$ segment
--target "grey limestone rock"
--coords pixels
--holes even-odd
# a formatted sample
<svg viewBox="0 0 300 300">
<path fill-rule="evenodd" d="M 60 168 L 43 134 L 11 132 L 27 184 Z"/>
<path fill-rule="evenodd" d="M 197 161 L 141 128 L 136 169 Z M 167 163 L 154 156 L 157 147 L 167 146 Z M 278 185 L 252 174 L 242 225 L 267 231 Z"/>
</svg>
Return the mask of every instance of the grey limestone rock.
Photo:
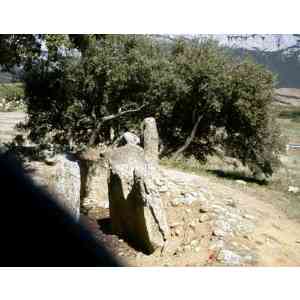
<svg viewBox="0 0 300 300">
<path fill-rule="evenodd" d="M 142 125 L 143 138 L 145 155 L 146 160 L 152 164 L 158 164 L 159 146 L 159 137 L 156 122 L 154 118 L 150 117 L 149 118 L 145 118 Z"/>
<path fill-rule="evenodd" d="M 130 144 L 113 150 L 109 155 L 110 172 L 108 184 L 110 213 L 112 224 L 112 228 L 115 233 L 126 238 L 145 252 L 151 253 L 158 248 L 163 248 L 169 236 L 169 229 L 163 204 L 157 186 L 154 181 L 156 177 L 155 169 L 146 161 L 143 149 L 135 145 Z"/>
<path fill-rule="evenodd" d="M 67 211 L 77 220 L 79 219 L 80 211 L 80 195 L 81 183 L 79 163 L 71 155 L 65 154 L 61 154 L 54 157 L 55 164 L 49 165 L 42 162 L 31 162 L 31 168 L 35 171 L 29 175 L 31 175 L 36 184 L 44 188 L 54 196 L 60 206 Z"/>
<path fill-rule="evenodd" d="M 136 145 L 140 144 L 140 138 L 136 135 L 133 133 L 129 132 L 125 132 L 122 137 L 124 140 L 126 144 L 131 144 Z"/>
</svg>

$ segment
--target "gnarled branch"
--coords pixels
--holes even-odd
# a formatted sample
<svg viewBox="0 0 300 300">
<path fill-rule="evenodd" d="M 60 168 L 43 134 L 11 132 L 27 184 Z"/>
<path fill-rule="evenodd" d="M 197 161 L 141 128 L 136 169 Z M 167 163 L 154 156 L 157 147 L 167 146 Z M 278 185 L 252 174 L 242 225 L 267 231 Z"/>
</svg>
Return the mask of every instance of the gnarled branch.
<svg viewBox="0 0 300 300">
<path fill-rule="evenodd" d="M 145 104 L 140 107 L 136 109 L 127 110 L 122 112 L 120 112 L 116 114 L 111 115 L 103 117 L 104 118 L 101 118 L 102 123 L 103 122 L 118 118 L 126 114 L 140 111 L 143 108 L 148 104 Z"/>
<path fill-rule="evenodd" d="M 203 117 L 203 115 L 200 115 L 194 125 L 190 135 L 187 138 L 183 146 L 182 146 L 176 151 L 174 155 L 174 159 L 177 159 L 178 157 L 182 152 L 186 150 L 193 140 L 196 134 L 196 132 L 198 128 L 199 124 Z"/>
<path fill-rule="evenodd" d="M 141 110 L 148 104 L 144 104 L 138 108 L 128 110 L 107 116 L 102 117 L 99 122 L 91 136 L 89 140 L 89 146 L 94 145 L 94 144 L 104 122 L 119 118 L 120 117 L 126 114 L 131 113 L 137 112 Z"/>
</svg>

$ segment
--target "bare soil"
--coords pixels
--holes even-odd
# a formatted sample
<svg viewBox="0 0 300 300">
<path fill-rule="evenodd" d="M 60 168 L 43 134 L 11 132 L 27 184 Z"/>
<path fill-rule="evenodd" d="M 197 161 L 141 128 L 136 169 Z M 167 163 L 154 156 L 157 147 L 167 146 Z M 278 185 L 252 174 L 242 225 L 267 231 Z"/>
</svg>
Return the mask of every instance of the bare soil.
<svg viewBox="0 0 300 300">
<path fill-rule="evenodd" d="M 285 213 L 264 198 L 266 192 L 254 192 L 254 187 L 234 182 L 229 185 L 209 177 L 191 174 L 165 168 L 165 173 L 176 182 L 179 190 L 195 190 L 205 187 L 210 193 L 212 206 L 203 210 L 203 203 L 196 201 L 191 204 L 172 205 L 175 196 L 162 194 L 163 201 L 167 211 L 168 221 L 171 228 L 172 236 L 168 250 L 155 252 L 148 256 L 135 249 L 119 237 L 112 234 L 109 227 L 109 209 L 102 209 L 96 218 L 82 217 L 85 223 L 102 243 L 127 266 L 197 266 L 224 265 L 218 258 L 219 249 L 211 249 L 211 243 L 214 238 L 214 224 L 211 219 L 215 216 L 211 209 L 216 202 L 222 208 L 233 206 L 240 212 L 241 218 L 250 218 L 255 220 L 255 228 L 251 233 L 243 234 L 236 234 L 226 239 L 227 245 L 233 245 L 235 249 L 240 250 L 246 249 L 256 258 L 249 263 L 238 264 L 244 266 L 300 266 L 300 223 L 296 220 L 289 219 Z M 280 193 L 268 191 L 268 196 L 278 197 Z M 204 214 L 212 216 L 202 222 L 198 221 Z"/>
<path fill-rule="evenodd" d="M 299 219 L 291 218 L 291 213 L 286 210 L 284 204 L 289 202 L 290 196 L 285 188 L 274 190 L 251 183 L 241 184 L 234 180 L 224 180 L 214 176 L 198 175 L 165 168 L 165 175 L 174 183 L 170 192 L 160 194 L 167 212 L 168 222 L 171 228 L 172 238 L 168 248 L 162 251 L 158 251 L 150 255 L 146 255 L 134 248 L 121 238 L 113 234 L 110 229 L 109 210 L 103 208 L 95 215 L 89 217 L 82 215 L 81 220 L 95 235 L 98 240 L 103 244 L 127 266 L 199 266 L 224 265 L 218 258 L 220 249 L 212 247 L 212 243 L 216 239 L 214 219 L 216 215 L 216 210 L 228 212 L 235 211 L 244 226 L 248 215 L 253 219 L 254 229 L 246 234 L 235 234 L 224 239 L 228 248 L 235 251 L 246 249 L 255 258 L 247 263 L 244 262 L 238 265 L 269 266 L 300 266 L 300 226 Z M 1 113 L 0 118 L 1 127 L 0 136 L 2 141 L 10 140 L 15 134 L 14 125 L 25 118 L 25 114 L 19 113 Z M 172 202 L 180 193 L 188 191 L 196 191 L 200 189 L 206 189 L 209 195 L 208 199 L 208 207 L 204 208 L 201 199 L 189 205 L 185 204 L 173 205 Z M 280 94 L 288 94 L 285 98 L 288 102 L 299 103 L 300 94 L 298 91 L 280 90 Z M 298 142 L 298 123 L 294 122 L 286 126 L 289 131 L 294 130 L 290 141 Z M 294 157 L 290 162 L 289 169 L 296 171 L 298 160 Z M 295 186 L 299 186 L 299 178 L 298 173 L 292 173 L 291 178 Z M 296 203 L 300 197 L 296 194 L 293 207 L 295 211 L 300 208 Z M 224 214 L 224 220 L 229 221 L 228 217 Z"/>
<path fill-rule="evenodd" d="M 300 106 L 300 89 L 292 88 L 281 88 L 275 90 L 275 100 L 277 100 L 278 104 L 287 105 Z"/>
</svg>

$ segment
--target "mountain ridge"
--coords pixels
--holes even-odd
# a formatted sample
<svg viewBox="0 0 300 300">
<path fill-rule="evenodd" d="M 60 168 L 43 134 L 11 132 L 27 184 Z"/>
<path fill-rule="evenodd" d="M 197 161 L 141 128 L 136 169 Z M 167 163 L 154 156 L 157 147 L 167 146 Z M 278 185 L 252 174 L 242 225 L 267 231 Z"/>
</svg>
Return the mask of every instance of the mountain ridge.
<svg viewBox="0 0 300 300">
<path fill-rule="evenodd" d="M 256 50 L 263 51 L 272 52 L 280 50 L 284 50 L 295 47 L 300 48 L 300 34 L 241 34 L 237 34 L 201 35 L 197 36 L 201 39 L 205 39 L 210 38 L 218 41 L 220 45 L 231 48 L 240 48 L 250 50 Z"/>
</svg>

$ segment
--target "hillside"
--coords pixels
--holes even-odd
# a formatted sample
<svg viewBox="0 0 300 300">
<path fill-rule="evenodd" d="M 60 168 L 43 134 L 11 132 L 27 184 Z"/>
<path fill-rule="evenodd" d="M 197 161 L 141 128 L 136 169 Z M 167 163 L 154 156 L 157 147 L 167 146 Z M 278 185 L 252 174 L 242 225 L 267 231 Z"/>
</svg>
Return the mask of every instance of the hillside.
<svg viewBox="0 0 300 300">
<path fill-rule="evenodd" d="M 298 75 L 300 71 L 299 54 L 300 56 L 300 38 L 299 34 L 244 34 L 240 35 L 236 34 L 230 35 L 221 34 L 219 35 L 198 35 L 202 39 L 210 38 L 218 41 L 220 45 L 224 47 L 233 55 L 241 58 L 250 57 L 259 64 L 263 64 L 270 70 L 277 75 L 278 87 L 293 88 L 300 88 L 300 79 Z"/>
<path fill-rule="evenodd" d="M 199 34 L 197 35 L 183 35 L 186 39 L 199 38 L 201 42 L 210 39 L 217 41 L 219 45 L 223 47 L 227 52 L 235 57 L 243 59 L 243 58 L 250 57 L 256 62 L 265 66 L 277 76 L 277 88 L 300 88 L 300 78 L 298 75 L 300 71 L 300 34 Z M 158 35 L 158 39 L 166 42 L 166 46 L 173 38 L 176 38 L 176 35 Z"/>
<path fill-rule="evenodd" d="M 229 48 L 236 49 L 255 50 L 263 52 L 274 52 L 281 51 L 288 52 L 292 49 L 300 45 L 300 34 L 217 34 L 212 35 L 199 35 L 200 38 L 211 38 L 217 40 L 221 45 Z"/>
<path fill-rule="evenodd" d="M 206 165 L 202 166 L 193 161 L 161 161 L 163 179 L 160 185 L 161 196 L 167 212 L 168 222 L 171 228 L 172 242 L 168 247 L 168 251 L 156 252 L 151 255 L 146 255 L 136 249 L 122 239 L 111 233 L 109 225 L 109 211 L 107 207 L 103 207 L 95 217 L 82 215 L 81 219 L 95 235 L 97 239 L 104 243 L 125 265 L 138 266 L 209 266 L 219 265 L 234 266 L 300 266 L 300 218 L 299 193 L 294 194 L 288 191 L 289 186 L 299 186 L 300 180 L 300 165 L 299 152 L 291 151 L 282 157 L 283 167 L 274 177 L 270 185 L 264 186 L 247 176 L 245 170 L 228 165 L 223 161 L 212 157 Z M 1 113 L 0 124 L 2 140 L 8 141 L 17 133 L 13 125 L 24 119 L 25 115 L 21 113 Z M 295 122 L 289 113 L 279 119 L 290 141 L 294 141 L 289 122 Z M 291 90 L 280 90 L 279 93 L 297 98 L 299 91 Z"/>
<path fill-rule="evenodd" d="M 298 75 L 300 72 L 300 68 L 299 57 L 300 51 L 299 47 L 293 47 L 285 50 L 271 51 L 263 51 L 259 49 L 251 50 L 240 48 L 228 48 L 228 51 L 234 55 L 241 58 L 250 57 L 256 62 L 265 66 L 272 72 L 277 75 L 277 88 L 300 88 L 300 79 Z"/>
</svg>

